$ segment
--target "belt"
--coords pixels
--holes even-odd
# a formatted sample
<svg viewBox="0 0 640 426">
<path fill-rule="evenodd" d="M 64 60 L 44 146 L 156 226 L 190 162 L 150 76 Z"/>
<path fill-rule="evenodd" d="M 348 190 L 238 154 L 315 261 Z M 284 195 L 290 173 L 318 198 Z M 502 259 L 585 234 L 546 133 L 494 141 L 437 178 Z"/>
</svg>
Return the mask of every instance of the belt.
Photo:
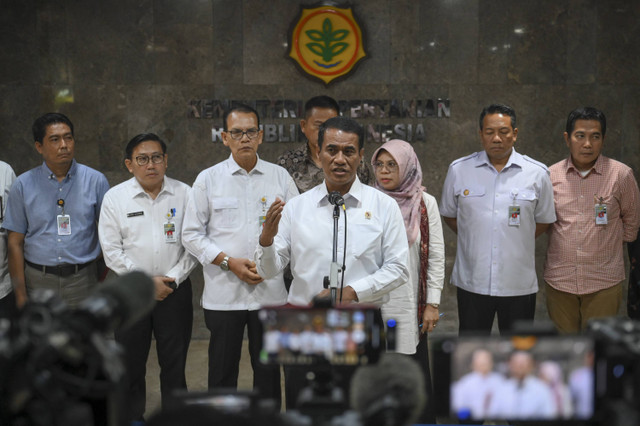
<svg viewBox="0 0 640 426">
<path fill-rule="evenodd" d="M 90 262 L 83 264 L 79 264 L 75 265 L 71 264 L 65 264 L 54 266 L 49 266 L 36 264 L 29 261 L 25 259 L 25 263 L 29 266 L 45 273 L 52 274 L 62 277 L 66 277 L 74 274 L 90 265 L 90 264 L 94 262 Z"/>
</svg>

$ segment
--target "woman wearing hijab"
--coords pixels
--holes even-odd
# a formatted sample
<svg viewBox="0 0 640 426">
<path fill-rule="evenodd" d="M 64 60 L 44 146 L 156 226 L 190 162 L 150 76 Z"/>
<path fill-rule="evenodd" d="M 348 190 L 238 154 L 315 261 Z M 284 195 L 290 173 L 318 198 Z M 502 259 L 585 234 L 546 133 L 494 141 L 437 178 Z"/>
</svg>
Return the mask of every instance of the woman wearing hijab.
<svg viewBox="0 0 640 426">
<path fill-rule="evenodd" d="M 435 422 L 431 405 L 431 384 L 426 333 L 433 331 L 439 322 L 439 303 L 444 282 L 445 264 L 444 242 L 440 217 L 437 203 L 434 197 L 427 193 L 422 183 L 422 170 L 416 154 L 411 145 L 404 141 L 395 139 L 387 142 L 375 151 L 372 161 L 376 178 L 375 187 L 395 199 L 399 204 L 404 220 L 410 250 L 408 263 L 409 281 L 391 292 L 389 301 L 382 306 L 382 314 L 385 321 L 393 317 L 397 322 L 397 335 L 396 352 L 413 355 L 424 371 L 428 403 L 424 415 L 432 417 L 427 422 Z"/>
</svg>

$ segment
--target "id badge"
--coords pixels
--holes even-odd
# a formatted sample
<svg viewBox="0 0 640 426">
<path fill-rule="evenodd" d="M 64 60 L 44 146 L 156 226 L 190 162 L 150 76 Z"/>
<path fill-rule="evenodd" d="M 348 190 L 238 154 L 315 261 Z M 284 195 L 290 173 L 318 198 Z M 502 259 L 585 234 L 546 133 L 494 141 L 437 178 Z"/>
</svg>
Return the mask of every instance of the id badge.
<svg viewBox="0 0 640 426">
<path fill-rule="evenodd" d="M 71 235 L 70 219 L 70 215 L 57 215 L 57 227 L 58 235 Z"/>
<path fill-rule="evenodd" d="M 596 204 L 595 207 L 595 221 L 596 225 L 606 225 L 608 224 L 607 213 L 607 205 L 605 204 Z"/>
<path fill-rule="evenodd" d="M 511 205 L 513 206 L 509 206 L 509 208 L 508 213 L 509 211 L 508 224 L 510 226 L 519 226 L 520 224 L 520 206 L 516 205 Z"/>
<path fill-rule="evenodd" d="M 262 229 L 266 220 L 266 216 L 264 215 L 260 215 L 258 219 L 259 219 L 259 228 Z"/>
<path fill-rule="evenodd" d="M 165 242 L 168 243 L 176 243 L 177 241 L 176 231 L 175 224 L 174 222 L 168 222 L 164 224 L 164 232 Z"/>
</svg>

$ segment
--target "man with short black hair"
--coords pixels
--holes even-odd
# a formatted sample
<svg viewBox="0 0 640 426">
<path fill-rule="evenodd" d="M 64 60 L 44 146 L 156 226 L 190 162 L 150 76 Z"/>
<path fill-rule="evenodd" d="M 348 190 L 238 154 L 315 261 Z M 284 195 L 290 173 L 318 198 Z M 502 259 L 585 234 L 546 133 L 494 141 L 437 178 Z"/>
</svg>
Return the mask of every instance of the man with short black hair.
<svg viewBox="0 0 640 426">
<path fill-rule="evenodd" d="M 548 248 L 544 274 L 549 315 L 559 331 L 566 333 L 576 333 L 584 330 L 589 319 L 616 315 L 622 300 L 622 286 L 625 279 L 623 244 L 635 240 L 640 224 L 640 193 L 632 170 L 622 163 L 601 155 L 606 132 L 606 117 L 602 111 L 591 107 L 577 108 L 569 114 L 564 137 L 571 156 L 550 167 L 558 221 L 550 227 Z"/>
<path fill-rule="evenodd" d="M 198 263 L 182 246 L 181 236 L 189 186 L 165 175 L 168 165 L 168 156 L 165 142 L 152 132 L 134 136 L 126 146 L 124 164 L 133 177 L 109 190 L 105 195 L 100 215 L 99 230 L 100 241 L 107 266 L 117 274 L 122 275 L 135 270 L 143 271 L 153 278 L 157 303 L 151 312 L 126 329 L 115 331 L 115 338 L 125 349 L 124 359 L 127 370 L 127 419 L 134 422 L 143 420 L 146 402 L 146 385 L 145 381 L 146 365 L 151 344 L 152 333 L 155 337 L 160 369 L 160 383 L 162 402 L 164 407 L 175 389 L 187 389 L 185 370 L 193 323 L 192 291 L 189 275 Z"/>
<path fill-rule="evenodd" d="M 329 200 L 329 193 L 337 192 L 343 197 L 348 228 L 341 215 L 338 227 L 338 244 L 337 263 L 347 265 L 343 272 L 342 291 L 338 290 L 337 300 L 343 303 L 357 302 L 381 304 L 387 300 L 389 291 L 407 282 L 408 245 L 403 218 L 397 202 L 387 195 L 367 185 L 362 184 L 357 176 L 357 169 L 364 154 L 364 129 L 354 120 L 344 117 L 332 117 L 320 125 L 318 134 L 319 154 L 324 176 L 323 182 L 287 203 L 278 200 L 270 206 L 255 255 L 258 273 L 265 277 L 275 276 L 290 262 L 293 278 L 288 297 L 289 303 L 305 307 L 316 297 L 328 297 L 331 290 L 323 288 L 323 277 L 329 274 L 333 251 L 333 206 Z M 301 388 L 305 385 L 304 371 L 285 370 L 287 389 L 287 408 L 295 408 Z M 343 387 L 348 386 L 349 372 L 343 372 Z"/>
<path fill-rule="evenodd" d="M 480 115 L 480 136 L 483 150 L 454 161 L 449 167 L 439 208 L 444 221 L 457 235 L 457 253 L 450 282 L 457 287 L 459 326 L 460 333 L 469 332 L 490 334 L 496 313 L 501 334 L 509 332 L 517 320 L 533 321 L 538 285 L 535 267 L 535 239 L 556 219 L 553 206 L 553 193 L 548 171 L 545 165 L 515 151 L 514 146 L 518 134 L 515 111 L 510 106 L 494 104 L 483 109 Z"/>
<path fill-rule="evenodd" d="M 97 272 L 96 259 L 100 257 L 97 224 L 103 197 L 110 186 L 102 173 L 76 162 L 74 158 L 75 142 L 73 124 L 65 115 L 58 113 L 48 113 L 38 118 L 32 126 L 36 149 L 43 157 L 43 164 L 20 175 L 12 187 L 9 197 L 4 225 L 8 231 L 9 269 L 18 307 L 23 307 L 30 293 L 36 289 L 51 289 L 71 306 L 75 306 L 88 296 L 97 282 Z"/>
<path fill-rule="evenodd" d="M 294 182 L 285 169 L 260 159 L 256 153 L 263 137 L 257 112 L 247 105 L 236 105 L 225 113 L 222 137 L 225 146 L 229 147 L 231 154 L 229 158 L 199 173 L 190 194 L 183 230 L 183 245 L 202 263 L 205 281 L 202 303 L 206 325 L 211 334 L 209 348 L 209 388 L 236 388 L 245 326 L 248 330 L 249 350 L 254 376 L 254 387 L 260 395 L 280 401 L 280 370 L 262 366 L 259 359 L 262 342 L 262 328 L 257 312 L 264 305 L 281 305 L 286 303 L 286 292 L 281 273 L 266 279 L 257 272 L 255 263 L 251 260 L 269 205 L 277 199 L 288 201 L 298 194 Z"/>
<path fill-rule="evenodd" d="M 287 170 L 294 180 L 301 194 L 323 182 L 324 175 L 319 157 L 318 132 L 320 125 L 330 118 L 339 116 L 339 104 L 332 98 L 325 95 L 310 98 L 305 104 L 305 118 L 300 120 L 300 128 L 307 140 L 304 147 L 282 153 L 276 162 Z M 361 161 L 357 168 L 358 177 L 362 183 L 367 184 L 371 181 L 371 173 L 365 162 Z"/>
</svg>

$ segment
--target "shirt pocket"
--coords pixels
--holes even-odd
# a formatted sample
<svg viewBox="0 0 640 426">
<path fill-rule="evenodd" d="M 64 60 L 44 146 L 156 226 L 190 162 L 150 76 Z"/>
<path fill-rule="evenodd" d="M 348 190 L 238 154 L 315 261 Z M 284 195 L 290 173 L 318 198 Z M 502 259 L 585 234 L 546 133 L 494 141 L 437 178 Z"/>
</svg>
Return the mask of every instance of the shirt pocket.
<svg viewBox="0 0 640 426">
<path fill-rule="evenodd" d="M 211 204 L 213 227 L 218 228 L 233 228 L 240 221 L 239 214 L 239 202 L 237 198 L 229 197 L 217 197 L 212 199 Z"/>
<path fill-rule="evenodd" d="M 533 203 L 537 201 L 538 197 L 537 193 L 533 189 L 528 189 L 516 188 L 511 190 L 511 198 L 516 200 L 516 202 L 520 204 L 528 202 L 532 202 Z"/>
<path fill-rule="evenodd" d="M 480 185 L 468 185 L 470 186 L 461 187 L 456 190 L 456 197 L 457 195 L 461 201 L 467 199 L 471 201 L 475 198 L 483 197 L 485 195 L 486 191 L 485 187 Z"/>
<path fill-rule="evenodd" d="M 382 228 L 379 224 L 375 223 L 366 224 L 362 223 L 356 223 L 351 225 L 351 233 L 354 243 L 347 243 L 351 245 L 351 251 L 355 259 L 375 258 L 377 263 L 380 260 L 382 240 Z"/>
</svg>

